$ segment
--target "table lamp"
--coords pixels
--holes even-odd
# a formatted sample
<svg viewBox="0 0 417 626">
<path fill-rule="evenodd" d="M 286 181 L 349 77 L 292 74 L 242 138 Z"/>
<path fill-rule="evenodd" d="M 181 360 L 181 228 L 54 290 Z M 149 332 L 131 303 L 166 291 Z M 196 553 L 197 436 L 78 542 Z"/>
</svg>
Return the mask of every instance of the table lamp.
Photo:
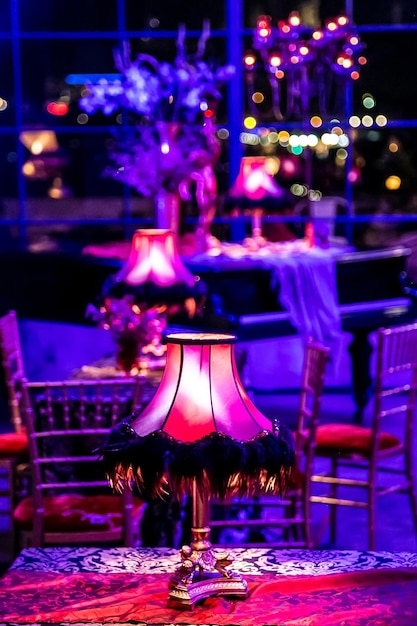
<svg viewBox="0 0 417 626">
<path fill-rule="evenodd" d="M 272 167 L 273 159 L 265 156 L 245 156 L 241 160 L 239 173 L 229 193 L 230 200 L 229 204 L 233 205 L 240 209 L 246 209 L 251 212 L 252 220 L 252 238 L 258 241 L 262 239 L 262 217 L 265 203 L 267 203 L 275 208 L 279 208 L 284 204 L 288 204 L 288 194 L 276 182 L 274 178 L 274 171 Z"/>
<path fill-rule="evenodd" d="M 165 369 L 159 386 L 152 400 L 144 410 L 114 428 L 101 452 L 105 471 L 111 486 L 118 492 L 135 485 L 141 497 L 149 500 L 170 493 L 180 497 L 188 493 L 192 498 L 192 542 L 181 549 L 181 563 L 169 581 L 168 607 L 183 609 L 192 608 L 196 602 L 213 595 L 229 595 L 246 598 L 248 585 L 243 578 L 227 569 L 231 562 L 227 553 L 212 548 L 210 541 L 209 506 L 211 496 L 222 499 L 233 496 L 253 495 L 265 491 L 277 494 L 284 493 L 295 460 L 292 435 L 286 427 L 268 419 L 256 408 L 247 395 L 239 378 L 234 355 L 235 336 L 223 334 L 177 333 L 166 336 L 167 356 Z"/>
<path fill-rule="evenodd" d="M 125 264 L 115 278 L 116 283 L 122 283 L 131 287 L 136 294 L 139 286 L 141 293 L 146 289 L 150 290 L 155 286 L 159 288 L 170 288 L 174 285 L 183 285 L 191 288 L 195 282 L 195 278 L 183 264 L 177 249 L 174 233 L 167 229 L 138 229 L 134 233 L 128 258 Z"/>
<path fill-rule="evenodd" d="M 103 286 L 100 305 L 96 317 L 106 329 L 111 330 L 118 344 L 117 363 L 119 369 L 129 374 L 149 368 L 152 358 L 155 363 L 161 358 L 165 359 L 166 346 L 162 343 L 162 337 L 167 325 L 167 317 L 185 309 L 190 317 L 196 313 L 197 301 L 204 293 L 204 286 L 188 270 L 183 264 L 178 252 L 173 231 L 165 229 L 139 229 L 134 232 L 127 261 L 118 273 L 109 277 Z"/>
</svg>

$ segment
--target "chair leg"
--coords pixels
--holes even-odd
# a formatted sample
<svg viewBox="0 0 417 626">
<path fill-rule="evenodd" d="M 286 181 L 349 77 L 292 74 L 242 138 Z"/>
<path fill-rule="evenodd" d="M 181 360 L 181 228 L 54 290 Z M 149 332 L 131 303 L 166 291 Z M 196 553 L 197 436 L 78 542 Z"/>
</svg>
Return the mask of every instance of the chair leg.
<svg viewBox="0 0 417 626">
<path fill-rule="evenodd" d="M 297 518 L 299 511 L 297 504 L 297 496 L 294 496 L 291 500 L 291 504 L 288 509 L 289 516 L 295 519 Z M 295 523 L 290 526 L 288 530 L 292 535 L 294 542 L 300 541 L 300 531 L 302 531 L 300 524 Z"/>
<path fill-rule="evenodd" d="M 12 459 L 3 459 L 0 463 L 0 482 L 6 486 L 1 487 L 1 494 L 2 498 L 7 499 L 6 509 L 2 512 L 1 517 L 7 518 L 7 531 L 2 532 L 2 543 L 0 553 L 0 560 L 8 563 L 13 561 L 16 555 L 17 550 L 15 545 L 16 541 L 15 525 L 13 520 L 14 500 L 14 490 L 15 484 L 14 475 L 15 461 Z"/>
<path fill-rule="evenodd" d="M 248 532 L 248 541 L 255 543 L 262 543 L 266 541 L 263 527 L 254 527 L 249 527 Z M 262 520 L 263 516 L 263 508 L 261 504 L 255 503 L 249 511 L 248 519 L 257 520 Z M 254 497 L 255 502 L 259 502 L 259 497 Z"/>
<path fill-rule="evenodd" d="M 122 494 L 123 516 L 124 538 L 123 542 L 125 547 L 133 547 L 133 522 L 132 518 L 133 512 L 133 498 L 132 493 L 129 489 L 125 489 Z"/>
<path fill-rule="evenodd" d="M 43 547 L 44 543 L 44 532 L 43 513 L 37 512 L 39 511 L 34 510 L 33 526 L 29 541 L 30 541 L 30 547 Z M 36 506 L 34 501 L 34 507 Z"/>
<path fill-rule="evenodd" d="M 367 508 L 368 515 L 368 548 L 371 552 L 375 550 L 376 513 L 376 494 L 375 487 L 371 486 L 368 491 L 368 510 Z"/>
<path fill-rule="evenodd" d="M 411 507 L 414 525 L 415 534 L 417 539 L 417 498 L 414 486 L 414 484 L 411 484 L 409 488 L 410 507 Z"/>
<path fill-rule="evenodd" d="M 336 544 L 337 534 L 337 505 L 333 503 L 330 507 L 330 539 L 332 544 Z M 338 467 L 336 458 L 332 458 L 331 463 L 331 475 L 336 478 L 338 470 Z M 337 484 L 330 484 L 330 497 L 337 499 Z"/>
<path fill-rule="evenodd" d="M 307 549 L 311 549 L 314 547 L 314 543 L 312 538 L 311 521 L 311 515 L 310 511 L 306 511 L 304 519 L 303 528 L 304 537 L 305 543 Z"/>
<path fill-rule="evenodd" d="M 307 549 L 312 549 L 313 545 L 311 523 L 311 500 L 310 502 L 311 494 L 311 481 L 308 486 L 305 487 L 302 504 L 303 526 L 303 530 L 305 543 Z"/>
<path fill-rule="evenodd" d="M 284 526 L 282 533 L 282 537 L 285 542 L 290 542 L 291 536 L 295 542 L 296 538 L 297 529 L 296 531 L 296 525 L 292 525 Z M 296 510 L 294 504 L 294 499 L 290 498 L 287 504 L 284 505 L 283 516 L 285 518 L 294 518 L 296 514 Z"/>
<path fill-rule="evenodd" d="M 410 446 L 407 446 L 405 461 L 405 465 L 407 480 L 409 484 L 408 491 L 410 500 L 410 504 L 413 518 L 415 533 L 417 538 L 417 496 L 415 488 L 415 481 L 413 468 L 412 449 L 411 440 L 410 442 Z"/>
</svg>

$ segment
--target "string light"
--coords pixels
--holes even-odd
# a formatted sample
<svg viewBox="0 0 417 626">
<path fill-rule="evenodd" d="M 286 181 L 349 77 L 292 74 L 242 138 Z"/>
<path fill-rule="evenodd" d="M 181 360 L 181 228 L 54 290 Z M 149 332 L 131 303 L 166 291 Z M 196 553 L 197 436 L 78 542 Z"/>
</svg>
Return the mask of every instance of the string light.
<svg viewBox="0 0 417 626">
<path fill-rule="evenodd" d="M 48 103 L 47 108 L 48 113 L 55 116 L 63 116 L 67 114 L 69 110 L 69 106 L 66 102 L 60 101 L 55 101 L 57 102 L 52 102 Z"/>
<path fill-rule="evenodd" d="M 246 73 L 249 105 L 253 116 L 267 118 L 273 116 L 277 121 L 309 117 L 310 111 L 316 111 L 322 119 L 339 110 L 343 110 L 344 102 L 343 84 L 349 80 L 359 80 L 361 66 L 367 62 L 362 53 L 363 45 L 355 28 L 344 15 L 327 20 L 324 27 L 313 30 L 302 23 L 298 12 L 292 11 L 286 21 L 279 21 L 275 27 L 270 16 L 262 15 L 258 17 L 257 26 L 254 32 L 252 45 L 253 49 L 246 52 L 244 58 Z M 265 106 L 259 112 L 251 95 L 260 88 L 255 89 L 254 69 L 256 69 L 258 83 L 263 69 L 270 94 L 271 110 L 267 111 Z M 282 81 L 285 75 L 286 81 Z"/>
</svg>

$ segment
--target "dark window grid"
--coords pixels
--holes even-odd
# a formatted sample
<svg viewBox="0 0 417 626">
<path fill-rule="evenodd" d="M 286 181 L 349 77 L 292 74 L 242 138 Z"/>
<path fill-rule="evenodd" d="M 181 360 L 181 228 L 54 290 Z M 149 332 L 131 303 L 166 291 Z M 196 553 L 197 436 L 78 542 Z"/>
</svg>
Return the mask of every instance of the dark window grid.
<svg viewBox="0 0 417 626">
<path fill-rule="evenodd" d="M 127 29 L 118 29 L 114 31 L 98 32 L 91 31 L 77 32 L 46 32 L 30 33 L 21 31 L 15 27 L 12 33 L 0 33 L 0 38 L 12 39 L 15 53 L 19 52 L 17 45 L 20 40 L 27 39 L 72 39 L 81 38 L 96 39 L 117 38 L 121 40 L 128 38 L 150 36 L 154 39 L 161 38 L 171 38 L 176 37 L 176 31 L 131 31 Z M 359 32 L 387 32 L 417 30 L 417 24 L 393 24 L 391 25 L 374 25 L 358 26 Z M 81 128 L 77 127 L 55 127 L 60 132 L 71 132 L 84 133 L 103 132 L 107 126 Z M 409 127 L 417 126 L 417 120 L 390 120 L 388 126 L 392 128 Z M 15 127 L 0 127 L 0 133 L 10 133 L 19 132 L 23 125 L 17 120 Z M 409 216 L 385 216 L 381 216 L 381 221 L 401 221 L 403 217 L 405 221 L 412 221 Z M 212 37 L 225 37 L 225 30 L 216 30 L 211 33 Z M 19 224 L 29 224 L 33 221 L 38 224 L 37 220 L 18 219 Z M 188 36 L 199 37 L 200 31 L 189 31 Z M 252 34 L 252 29 L 242 29 L 240 35 Z M 356 221 L 365 221 L 366 216 L 356 216 Z M 19 185 L 20 196 L 24 197 L 24 189 Z M 134 220 L 129 217 L 121 218 L 127 223 Z M 120 223 L 120 218 L 116 220 L 110 220 L 111 223 Z M 15 85 L 18 86 L 19 81 L 15 77 Z M 89 223 L 87 217 L 82 223 Z M 23 179 L 20 173 L 18 178 Z M 286 125 L 289 129 L 292 125 Z M 377 216 L 373 215 L 374 221 Z"/>
</svg>

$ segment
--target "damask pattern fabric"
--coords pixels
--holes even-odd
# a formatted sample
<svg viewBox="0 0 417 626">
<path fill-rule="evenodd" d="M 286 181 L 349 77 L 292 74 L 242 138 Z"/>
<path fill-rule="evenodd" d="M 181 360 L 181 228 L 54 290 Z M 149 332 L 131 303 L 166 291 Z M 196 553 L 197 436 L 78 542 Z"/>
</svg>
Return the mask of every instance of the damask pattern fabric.
<svg viewBox="0 0 417 626">
<path fill-rule="evenodd" d="M 361 572 L 312 577 L 305 576 L 279 577 L 269 574 L 263 576 L 247 575 L 249 595 L 246 600 L 217 597 L 208 598 L 192 611 L 181 611 L 166 608 L 169 574 L 144 575 L 84 573 L 66 574 L 44 573 L 40 579 L 37 572 L 14 571 L 6 576 L 0 595 L 0 619 L 9 623 L 24 624 L 42 622 L 68 624 L 91 623 L 122 624 L 132 623 L 147 624 L 240 625 L 248 626 L 304 624 L 311 626 L 340 625 L 358 626 L 362 625 L 411 626 L 417 616 L 417 569 L 388 570 L 380 569 Z"/>
<path fill-rule="evenodd" d="M 243 574 L 248 583 L 249 597 L 245 600 L 215 597 L 207 599 L 190 612 L 166 608 L 169 574 L 178 565 L 179 555 L 175 549 L 142 549 L 118 548 L 102 550 L 93 548 L 57 548 L 35 549 L 25 549 L 0 582 L 0 623 L 17 624 L 41 623 L 70 624 L 120 624 L 135 623 L 145 625 L 179 624 L 260 626 L 272 625 L 323 626 L 330 625 L 369 626 L 408 626 L 417 623 L 417 555 L 408 553 L 282 550 L 254 549 L 235 549 L 231 551 L 234 558 L 232 569 Z"/>
</svg>

